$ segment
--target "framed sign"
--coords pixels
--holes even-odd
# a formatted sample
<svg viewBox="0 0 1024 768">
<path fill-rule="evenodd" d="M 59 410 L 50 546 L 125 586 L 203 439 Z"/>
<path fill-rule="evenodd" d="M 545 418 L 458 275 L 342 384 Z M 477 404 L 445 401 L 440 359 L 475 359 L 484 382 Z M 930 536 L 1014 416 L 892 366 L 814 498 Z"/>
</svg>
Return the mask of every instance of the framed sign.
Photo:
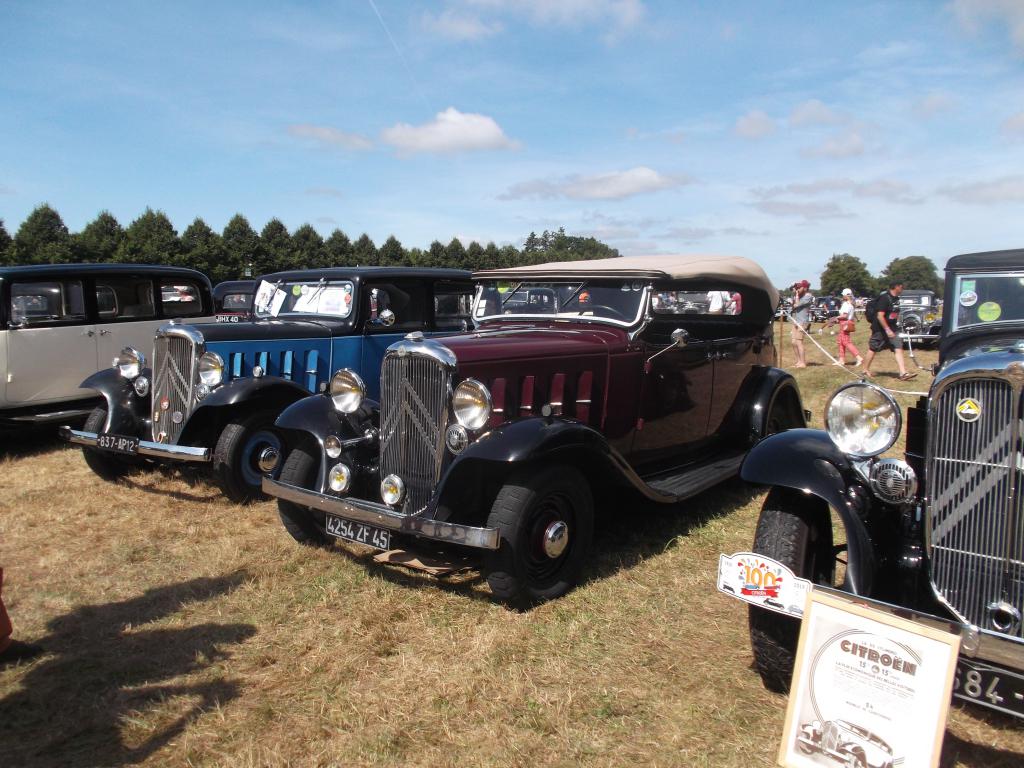
<svg viewBox="0 0 1024 768">
<path fill-rule="evenodd" d="M 850 768 L 921 768 L 938 766 L 959 647 L 959 636 L 869 607 L 853 596 L 815 588 L 809 594 L 802 623 L 778 763 L 791 768 L 815 768 L 843 766 Z"/>
</svg>

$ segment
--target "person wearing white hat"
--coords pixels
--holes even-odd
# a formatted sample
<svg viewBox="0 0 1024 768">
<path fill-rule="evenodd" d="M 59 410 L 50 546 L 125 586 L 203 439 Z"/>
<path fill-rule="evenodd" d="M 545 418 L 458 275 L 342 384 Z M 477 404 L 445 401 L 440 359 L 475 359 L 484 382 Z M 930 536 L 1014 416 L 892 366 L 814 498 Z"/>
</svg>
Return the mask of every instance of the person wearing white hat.
<svg viewBox="0 0 1024 768">
<path fill-rule="evenodd" d="M 838 356 L 839 364 L 845 366 L 847 350 L 856 358 L 855 367 L 861 366 L 864 360 L 852 340 L 851 335 L 856 326 L 856 314 L 853 302 L 853 294 L 851 288 L 844 288 L 841 293 L 842 301 L 838 316 L 829 319 L 826 324 L 837 323 L 839 327 L 838 340 Z"/>
</svg>

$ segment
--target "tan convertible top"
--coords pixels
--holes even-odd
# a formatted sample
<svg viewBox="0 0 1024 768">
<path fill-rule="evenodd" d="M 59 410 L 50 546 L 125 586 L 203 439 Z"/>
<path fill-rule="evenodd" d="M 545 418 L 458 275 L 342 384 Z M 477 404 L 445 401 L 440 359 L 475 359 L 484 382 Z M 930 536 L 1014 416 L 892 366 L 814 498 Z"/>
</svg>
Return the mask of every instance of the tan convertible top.
<svg viewBox="0 0 1024 768">
<path fill-rule="evenodd" d="M 709 281 L 719 279 L 724 282 L 746 286 L 765 291 L 773 308 L 778 304 L 779 295 L 761 267 L 752 260 L 739 256 L 695 254 L 674 255 L 630 256 L 591 260 L 560 262 L 500 269 L 478 271 L 473 274 L 474 279 L 486 280 L 495 279 L 523 280 L 536 279 L 626 278 L 663 280 L 670 279 L 698 279 Z"/>
</svg>

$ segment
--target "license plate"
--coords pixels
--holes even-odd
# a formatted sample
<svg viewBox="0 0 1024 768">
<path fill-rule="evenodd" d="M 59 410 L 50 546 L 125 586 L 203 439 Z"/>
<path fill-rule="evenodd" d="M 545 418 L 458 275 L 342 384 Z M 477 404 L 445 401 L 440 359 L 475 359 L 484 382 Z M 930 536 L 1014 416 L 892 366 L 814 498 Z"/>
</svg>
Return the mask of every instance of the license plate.
<svg viewBox="0 0 1024 768">
<path fill-rule="evenodd" d="M 373 547 L 382 550 L 389 550 L 391 546 L 390 538 L 391 531 L 351 521 L 331 515 L 326 515 L 326 532 L 332 536 Z"/>
<path fill-rule="evenodd" d="M 133 455 L 137 454 L 140 438 L 113 434 L 99 434 L 97 437 L 97 447 L 106 450 L 119 453 Z"/>
<path fill-rule="evenodd" d="M 953 688 L 953 696 L 1024 718 L 1024 675 L 961 657 L 958 661 Z"/>
</svg>

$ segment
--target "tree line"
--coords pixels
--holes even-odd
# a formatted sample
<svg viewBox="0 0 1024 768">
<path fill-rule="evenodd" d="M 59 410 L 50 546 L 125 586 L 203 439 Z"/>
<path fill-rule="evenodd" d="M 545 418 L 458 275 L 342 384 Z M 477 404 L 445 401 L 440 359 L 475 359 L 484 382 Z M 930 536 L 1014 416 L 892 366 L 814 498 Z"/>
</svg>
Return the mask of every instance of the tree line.
<svg viewBox="0 0 1024 768">
<path fill-rule="evenodd" d="M 941 296 L 944 281 L 939 275 L 935 264 L 928 257 L 916 255 L 893 259 L 878 276 L 872 276 L 864 262 L 860 259 L 847 253 L 833 254 L 821 275 L 821 287 L 816 293 L 821 296 L 833 293 L 838 296 L 844 288 L 850 288 L 856 296 L 865 296 L 876 295 L 889 287 L 890 283 L 898 281 L 903 283 L 905 289 L 919 289 L 930 290 Z"/>
<path fill-rule="evenodd" d="M 245 217 L 237 213 L 219 234 L 198 217 L 179 235 L 164 212 L 148 208 L 125 228 L 107 211 L 101 212 L 79 232 L 70 232 L 58 212 L 46 203 L 35 208 L 11 237 L 0 218 L 0 266 L 51 263 L 122 263 L 165 264 L 193 268 L 206 274 L 214 283 L 285 270 L 339 266 L 398 266 L 447 267 L 471 270 L 619 256 L 619 252 L 594 238 L 568 235 L 563 229 L 528 234 L 522 251 L 512 245 L 497 246 L 493 241 L 483 245 L 474 241 L 465 246 L 455 237 L 447 245 L 435 240 L 427 249 L 405 247 L 392 234 L 379 248 L 365 232 L 354 242 L 337 227 L 326 239 L 307 223 L 290 232 L 278 218 L 270 219 L 258 234 Z"/>
</svg>

